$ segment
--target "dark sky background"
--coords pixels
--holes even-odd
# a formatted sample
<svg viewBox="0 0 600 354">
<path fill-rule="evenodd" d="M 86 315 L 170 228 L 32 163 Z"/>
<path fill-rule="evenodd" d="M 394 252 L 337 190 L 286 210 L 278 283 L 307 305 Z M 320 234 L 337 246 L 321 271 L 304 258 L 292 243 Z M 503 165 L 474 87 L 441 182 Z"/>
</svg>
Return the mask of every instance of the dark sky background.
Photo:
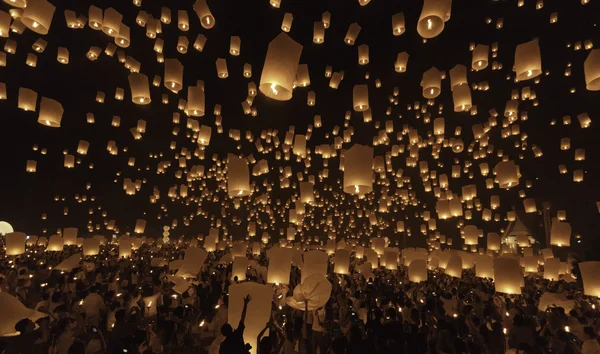
<svg viewBox="0 0 600 354">
<path fill-rule="evenodd" d="M 234 211 L 225 191 L 217 191 L 221 199 L 215 203 L 204 200 L 201 207 L 215 219 L 196 216 L 186 228 L 181 217 L 195 213 L 199 205 L 184 199 L 170 200 L 167 195 L 168 188 L 184 182 L 174 176 L 178 164 L 173 155 L 183 147 L 194 150 L 196 145 L 185 137 L 185 116 L 182 112 L 179 136 L 173 136 L 172 113 L 177 111 L 178 97 L 187 98 L 187 86 L 205 80 L 206 114 L 199 122 L 214 128 L 204 162 L 194 158 L 187 165 L 202 164 L 209 169 L 213 153 L 223 159 L 230 152 L 268 159 L 272 171 L 267 175 L 251 178 L 259 187 L 251 199 L 267 192 L 262 181 L 274 182 L 270 203 L 272 209 L 282 208 L 296 190 L 279 188 L 277 167 L 291 165 L 295 173 L 304 170 L 304 163 L 276 161 L 273 153 L 260 156 L 253 143 L 242 138 L 240 150 L 227 134 L 230 129 L 251 130 L 256 138 L 263 129 L 277 129 L 280 142 L 291 124 L 302 135 L 318 113 L 322 116 L 323 128 L 314 129 L 308 147 L 333 142 L 333 136 L 325 137 L 337 125 L 343 128 L 345 111 L 352 110 L 352 90 L 355 84 L 368 83 L 374 123 L 363 123 L 362 114 L 353 111 L 350 123 L 356 130 L 351 143 L 369 144 L 389 118 L 398 132 L 404 123 L 413 127 L 425 138 L 432 127 L 406 108 L 408 104 L 425 103 L 419 83 L 423 72 L 434 66 L 447 72 L 458 63 L 471 67 L 469 44 L 499 44 L 498 61 L 504 69 L 468 72 L 469 83 L 488 81 L 490 91 L 472 91 L 472 101 L 478 108 L 478 114 L 454 113 L 449 78 L 442 81 L 442 92 L 429 111 L 437 118 L 437 104 L 443 104 L 447 138 L 451 136 L 456 126 L 461 126 L 465 149 L 460 155 L 443 148 L 440 158 L 445 167 L 436 167 L 430 147 L 420 150 L 419 158 L 440 174 L 449 174 L 454 158 L 473 161 L 474 178 L 451 179 L 451 189 L 460 195 L 460 186 L 476 182 L 483 207 L 488 207 L 491 194 L 500 195 L 502 217 L 511 208 L 524 209 L 517 192 L 521 189 L 539 202 L 551 201 L 553 214 L 564 209 L 573 228 L 572 245 L 577 245 L 575 235 L 582 236 L 577 250 L 588 259 L 600 259 L 598 230 L 600 223 L 596 201 L 600 200 L 599 138 L 600 93 L 586 90 L 582 64 L 590 51 L 570 49 L 566 44 L 590 39 L 599 47 L 600 1 L 593 0 L 585 6 L 574 0 L 545 0 L 542 10 L 536 10 L 535 1 L 527 0 L 522 8 L 512 1 L 455 0 L 443 33 L 425 43 L 415 30 L 423 1 L 372 0 L 365 8 L 350 0 L 282 0 L 281 9 L 272 8 L 266 0 L 207 1 L 216 20 L 215 28 L 203 30 L 189 0 L 163 2 L 144 0 L 141 8 L 158 19 L 163 3 L 172 10 L 172 23 L 162 26 L 165 58 L 177 58 L 184 64 L 184 89 L 177 95 L 169 92 L 169 105 L 160 103 L 165 86 L 151 87 L 152 104 L 141 107 L 132 103 L 127 78 L 129 73 L 117 59 L 103 54 L 93 63 L 84 56 L 91 45 L 103 48 L 113 39 L 88 27 L 75 30 L 66 27 L 64 9 L 87 15 L 90 4 L 117 9 L 131 29 L 131 46 L 124 51 L 141 63 L 141 72 L 150 77 L 164 74 L 163 64 L 157 63 L 153 40 L 145 37 L 145 30 L 134 23 L 139 9 L 126 0 L 85 1 L 77 0 L 52 0 L 57 7 L 49 34 L 42 37 L 49 43 L 34 69 L 24 64 L 38 35 L 29 30 L 9 36 L 18 42 L 17 54 L 8 56 L 8 65 L 0 68 L 0 81 L 7 84 L 8 99 L 0 102 L 2 133 L 0 140 L 0 219 L 10 222 L 16 230 L 38 235 L 55 233 L 58 228 L 77 226 L 81 235 L 87 235 L 88 219 L 97 224 L 115 219 L 120 233 L 132 232 L 137 218 L 147 219 L 146 237 L 160 237 L 162 227 L 177 218 L 180 224 L 170 234 L 187 238 L 206 233 L 227 206 L 229 216 L 222 220 L 236 240 L 245 237 L 249 206 Z M 529 120 L 517 122 L 529 138 L 526 152 L 512 146 L 519 136 L 501 139 L 500 124 L 489 132 L 490 142 L 521 166 L 521 185 L 509 190 L 486 190 L 478 165 L 466 148 L 474 140 L 471 125 L 486 122 L 491 107 L 502 113 L 512 90 L 526 86 L 535 90 L 540 105 L 533 107 L 533 101 L 521 101 L 519 109 L 528 112 Z M 281 22 L 286 11 L 294 15 L 290 36 L 304 46 L 300 63 L 309 64 L 311 87 L 295 89 L 291 101 L 277 102 L 259 94 L 253 102 L 259 113 L 258 117 L 244 116 L 240 104 L 246 97 L 248 80 L 241 75 L 244 63 L 253 64 L 252 80 L 258 85 L 268 43 L 281 32 Z M 405 167 L 406 153 L 393 160 L 394 169 L 403 168 L 420 200 L 419 207 L 395 205 L 399 211 L 381 214 L 381 227 L 371 229 L 363 217 L 347 234 L 348 217 L 334 217 L 338 237 L 380 235 L 399 241 L 403 235 L 395 232 L 391 222 L 402 219 L 413 231 L 406 244 L 424 247 L 426 238 L 418 230 L 423 221 L 414 214 L 429 209 L 435 218 L 435 196 L 424 191 L 418 168 Z M 335 179 L 343 177 L 338 170 L 339 156 L 329 160 L 329 177 L 315 186 L 316 192 L 333 185 L 333 192 L 321 192 L 320 199 L 334 204 L 331 210 L 309 206 L 303 234 L 326 240 L 326 231 L 308 225 L 313 217 L 316 224 L 336 209 L 342 213 L 356 208 L 350 197 L 343 201 L 335 198 L 341 190 Z M 26 87 L 62 103 L 65 111 L 59 130 L 37 124 L 37 114 L 17 109 L 18 87 Z M 543 69 L 551 74 L 540 76 L 540 83 L 512 81 L 515 46 L 539 37 Z M 63 168 L 63 149 L 75 154 L 79 139 L 91 142 L 89 152 L 74 169 Z M 312 44 L 313 25 L 325 10 L 332 14 L 323 45 Z M 461 246 L 457 220 L 438 221 L 438 231 L 454 239 L 454 248 Z M 330 89 L 324 74 L 327 64 L 346 73 L 338 90 Z M 480 222 L 481 212 L 473 210 L 473 220 L 467 221 L 489 232 L 499 232 L 508 222 Z M 136 196 L 127 196 L 122 189 L 123 178 L 148 179 Z M 398 37 L 392 36 L 391 15 L 402 11 L 406 19 L 406 33 Z M 342 43 L 348 26 L 356 21 L 362 28 L 354 47 Z M 394 64 L 398 51 L 410 53 L 407 73 L 395 73 Z M 287 218 L 279 217 L 264 229 L 277 241 L 280 229 L 287 227 Z M 368 43 L 371 62 L 366 66 L 357 65 L 357 46 Z M 147 120 L 147 133 L 136 142 L 129 131 L 139 119 Z M 187 9 L 191 30 L 182 33 L 177 27 L 177 11 Z M 227 58 L 229 79 L 217 79 L 215 59 Z M 242 37 L 241 56 L 229 56 L 229 39 L 234 35 Z M 224 133 L 217 135 L 213 105 L 222 104 Z M 175 51 L 178 35 L 185 35 L 191 40 L 187 55 Z M 386 116 L 389 96 L 395 86 L 399 86 L 399 104 Z M 69 48 L 70 64 L 62 65 L 55 60 L 58 46 Z M 209 38 L 203 53 L 191 48 L 198 32 Z M 321 156 L 313 154 L 308 174 L 316 175 L 323 167 Z M 576 116 L 586 111 L 592 119 L 592 127 L 582 130 Z M 170 159 L 172 163 L 166 174 L 156 175 L 157 162 Z M 586 172 L 583 183 L 572 182 L 572 171 L 583 168 Z M 115 140 L 121 151 L 113 157 L 106 150 L 107 141 Z M 396 142 L 394 132 L 391 145 L 375 147 L 375 156 L 383 156 Z M 586 148 L 586 161 L 575 162 L 573 156 L 576 148 Z M 313 90 L 318 95 L 315 107 L 306 106 L 307 92 Z M 155 204 L 148 203 L 155 185 L 161 190 L 161 200 Z M 37 160 L 37 174 L 24 171 L 27 159 Z M 572 149 L 560 152 L 560 138 L 570 137 Z M 484 159 L 492 169 L 499 160 L 495 152 Z M 542 148 L 543 158 L 533 158 L 531 147 L 535 144 Z M 115 87 L 125 88 L 125 100 L 114 99 Z M 106 92 L 105 104 L 95 103 L 96 91 Z M 361 210 L 377 207 L 368 199 L 357 204 Z M 120 128 L 111 127 L 112 115 L 121 116 Z M 570 173 L 560 176 L 557 165 L 566 164 Z M 86 124 L 87 112 L 94 113 L 96 124 Z M 558 11 L 559 23 L 549 24 L 549 16 Z M 46 156 L 32 149 L 34 144 L 49 151 Z M 230 224 L 233 215 L 244 220 L 239 226 Z M 136 157 L 136 168 L 126 166 L 130 156 Z M 87 202 L 77 203 L 75 194 L 88 196 Z M 207 188 L 214 192 L 217 182 L 209 178 Z M 573 123 L 563 126 L 562 117 L 569 114 Z M 496 30 L 495 22 L 503 17 L 505 27 Z M 563 76 L 568 63 L 572 64 L 570 77 Z M 170 141 L 177 141 L 177 151 L 169 150 Z M 267 221 L 264 212 L 251 219 Z M 93 234 L 112 234 L 103 227 Z M 375 88 L 374 79 L 381 79 L 382 88 Z M 2 2 L 0 9 L 7 12 L 11 7 Z M 529 190 L 524 187 L 528 179 L 534 184 Z M 161 160 L 148 157 L 163 152 Z M 380 189 L 375 187 L 374 198 L 379 199 Z M 382 127 L 376 130 L 374 122 L 380 121 Z M 533 216 L 538 226 L 543 219 Z M 197 188 L 190 195 L 201 195 Z M 66 200 L 55 201 L 57 194 Z M 391 195 L 396 187 L 392 179 Z"/>
</svg>

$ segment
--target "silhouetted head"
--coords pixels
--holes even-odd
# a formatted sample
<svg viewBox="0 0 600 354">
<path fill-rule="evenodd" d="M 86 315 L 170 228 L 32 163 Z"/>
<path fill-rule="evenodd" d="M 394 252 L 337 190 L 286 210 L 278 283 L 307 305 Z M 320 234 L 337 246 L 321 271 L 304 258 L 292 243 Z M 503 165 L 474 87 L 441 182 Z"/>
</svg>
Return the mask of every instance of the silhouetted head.
<svg viewBox="0 0 600 354">
<path fill-rule="evenodd" d="M 233 330 L 230 324 L 227 323 L 223 325 L 221 329 L 221 332 L 223 336 L 227 337 L 233 333 Z"/>
</svg>

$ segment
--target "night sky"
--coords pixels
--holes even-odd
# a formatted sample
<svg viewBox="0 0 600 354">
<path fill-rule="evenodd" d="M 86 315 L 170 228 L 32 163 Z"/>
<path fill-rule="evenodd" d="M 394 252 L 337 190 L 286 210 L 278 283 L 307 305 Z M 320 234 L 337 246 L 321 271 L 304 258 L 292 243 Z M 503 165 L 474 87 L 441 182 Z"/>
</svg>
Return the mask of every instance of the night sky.
<svg viewBox="0 0 600 354">
<path fill-rule="evenodd" d="M 292 166 L 291 184 L 297 183 L 296 172 L 316 176 L 317 205 L 308 206 L 303 228 L 298 226 L 297 241 L 306 236 L 326 241 L 328 232 L 335 228 L 337 240 L 381 236 L 413 246 L 424 247 L 432 231 L 423 236 L 419 226 L 426 223 L 418 215 L 428 210 L 435 219 L 436 196 L 425 191 L 418 167 L 405 167 L 408 150 L 391 160 L 394 172 L 401 168 L 411 181 L 399 187 L 389 172 L 389 195 L 410 185 L 418 200 L 417 205 L 405 205 L 393 197 L 389 213 L 376 212 L 380 224 L 371 227 L 367 218 L 348 219 L 359 210 L 376 210 L 382 187 L 376 184 L 369 198 L 355 202 L 352 195 L 344 195 L 340 182 L 344 174 L 338 169 L 340 152 L 328 161 L 329 178 L 318 179 L 324 160 L 313 151 L 320 144 L 333 144 L 332 130 L 338 125 L 343 132 L 345 111 L 351 111 L 352 142 L 343 144 L 344 150 L 356 143 L 370 145 L 389 119 L 395 124 L 388 145 L 374 146 L 374 156 L 384 156 L 394 144 L 409 144 L 406 134 L 397 142 L 396 135 L 407 124 L 426 139 L 434 118 L 445 117 L 445 137 L 449 139 L 460 125 L 466 149 L 457 154 L 443 147 L 438 161 L 431 156 L 431 145 L 419 150 L 419 161 L 428 161 L 429 169 L 450 175 L 455 158 L 463 168 L 466 161 L 472 161 L 473 179 L 466 173 L 450 181 L 450 189 L 460 196 L 462 185 L 476 184 L 482 208 L 490 208 L 490 195 L 500 195 L 500 222 L 481 220 L 481 211 L 473 209 L 473 218 L 464 222 L 496 233 L 507 226 L 506 211 L 524 209 L 519 190 L 536 199 L 540 211 L 544 200 L 552 203 L 552 216 L 564 209 L 573 231 L 571 245 L 586 259 L 600 259 L 593 249 L 600 245 L 597 233 L 600 223 L 596 202 L 600 199 L 599 92 L 586 90 L 583 64 L 590 50 L 574 50 L 574 42 L 590 40 L 599 48 L 600 1 L 594 0 L 583 6 L 579 0 L 546 0 L 538 11 L 534 0 L 526 0 L 521 8 L 513 1 L 456 0 L 442 34 L 424 43 L 416 29 L 423 2 L 374 0 L 364 7 L 351 0 L 283 0 L 279 10 L 266 1 L 207 0 L 217 24 L 210 31 L 202 28 L 191 1 L 144 1 L 139 8 L 130 1 L 50 0 L 56 8 L 49 34 L 42 36 L 27 29 L 21 34 L 9 33 L 17 43 L 16 55 L 7 54 L 7 65 L 0 68 L 0 82 L 6 83 L 8 99 L 0 101 L 2 136 L 0 140 L 0 219 L 10 222 L 16 231 L 48 236 L 65 227 L 79 227 L 79 236 L 116 233 L 105 228 L 104 221 L 115 220 L 119 234 L 132 232 L 137 218 L 147 219 L 146 237 L 160 238 L 163 226 L 179 220 L 171 235 L 188 238 L 206 234 L 219 218 L 234 240 L 246 238 L 248 218 L 261 224 L 271 237 L 275 243 L 288 225 L 286 208 L 299 190 L 279 187 L 279 167 Z M 164 64 L 157 62 L 153 39 L 134 21 L 140 9 L 159 19 L 162 5 L 171 8 L 172 23 L 163 25 L 164 58 L 178 58 L 184 66 L 184 88 L 176 95 L 162 86 L 150 88 L 152 104 L 142 106 L 132 103 L 128 79 L 129 72 L 117 58 L 102 53 L 96 62 L 85 58 L 90 46 L 104 48 L 114 40 L 98 30 L 67 28 L 64 15 L 66 8 L 87 17 L 90 5 L 118 10 L 131 30 L 131 45 L 123 51 L 141 63 L 141 74 L 164 76 Z M 168 189 L 187 182 L 174 176 L 179 169 L 176 156 L 183 146 L 193 153 L 197 146 L 186 134 L 186 115 L 176 107 L 179 98 L 187 99 L 187 85 L 195 85 L 198 79 L 205 81 L 206 115 L 196 119 L 213 130 L 203 161 L 193 156 L 186 166 L 204 165 L 207 172 L 214 164 L 213 155 L 224 161 L 229 153 L 269 160 L 270 173 L 250 178 L 257 188 L 238 210 L 214 177 L 191 182 L 188 198 L 169 199 Z M 304 46 L 300 62 L 309 66 L 311 86 L 295 88 L 291 101 L 275 101 L 259 93 L 253 103 L 258 116 L 244 115 L 240 104 L 247 96 L 248 81 L 258 85 L 269 42 L 280 33 L 284 13 L 295 16 L 289 36 Z M 469 84 L 488 81 L 489 91 L 470 90 L 478 114 L 454 113 L 448 71 L 459 63 L 471 67 L 470 43 L 491 45 L 498 42 L 498 58 L 488 58 L 501 64 L 502 70 L 467 71 Z M 256 151 L 255 142 L 244 139 L 248 130 L 258 140 L 263 130 L 276 129 L 281 144 L 291 125 L 297 134 L 305 134 L 315 115 L 322 116 L 323 127 L 314 129 L 307 145 L 312 151 L 310 168 L 293 157 L 288 161 L 274 159 L 281 146 L 264 155 Z M 65 110 L 60 128 L 50 128 L 37 123 L 38 114 L 17 109 L 18 88 L 25 87 L 61 103 Z M 522 135 L 501 138 L 502 113 L 512 91 L 527 86 L 536 92 L 538 106 L 532 100 L 520 101 L 519 111 L 527 111 L 528 120 L 515 122 L 527 136 L 527 149 L 513 147 Z M 515 83 L 512 69 L 516 45 L 539 37 L 543 71 L 538 85 L 532 80 Z M 498 148 L 518 164 L 522 175 L 519 185 L 508 190 L 486 190 L 478 165 L 486 161 L 492 169 L 500 160 Z M 427 105 L 420 84 L 422 73 L 434 66 L 448 74 L 442 82 L 442 93 L 429 108 L 431 122 L 427 124 L 406 106 Z M 492 107 L 499 111 L 498 124 L 487 133 L 494 152 L 474 161 L 469 145 L 479 148 L 470 126 L 487 122 Z M 365 124 L 361 113 L 352 110 L 352 91 L 355 84 L 368 84 L 373 121 Z M 326 11 L 331 12 L 331 26 L 325 32 L 325 44 L 312 44 L 313 24 Z M 453 248 L 462 248 L 457 218 L 437 222 L 438 232 L 454 240 Z M 33 68 L 24 63 L 33 43 L 41 37 L 49 43 Z M 329 87 L 324 75 L 327 64 L 345 75 L 337 91 Z M 403 11 L 406 21 L 406 32 L 399 36 L 392 36 L 391 15 Z M 147 181 L 134 196 L 124 194 L 123 177 Z M 342 42 L 349 25 L 356 21 L 362 28 L 354 46 Z M 396 53 L 407 51 L 410 56 L 406 73 L 394 72 Z M 143 139 L 135 141 L 129 130 L 142 118 L 148 123 Z M 186 33 L 177 29 L 177 10 L 188 11 L 190 29 Z M 358 65 L 357 50 L 359 44 L 369 45 L 370 64 Z M 216 58 L 226 58 L 229 78 L 218 79 L 215 66 Z M 241 56 L 229 55 L 230 36 L 241 36 Z M 68 48 L 71 62 L 65 66 L 55 60 L 58 46 Z M 64 150 L 82 160 L 71 170 L 63 167 Z M 222 106 L 223 134 L 218 134 L 213 109 L 216 103 Z M 176 51 L 177 37 L 185 35 L 191 41 L 186 55 Z M 256 201 L 262 194 L 269 197 L 268 205 L 275 216 L 272 221 Z M 191 47 L 200 32 L 209 38 L 202 53 Z M 592 120 L 590 128 L 582 129 L 576 116 L 586 111 Z M 87 156 L 76 154 L 79 139 L 91 143 Z M 109 139 L 118 143 L 119 155 L 111 156 L 105 148 Z M 404 220 L 412 236 L 394 230 L 397 220 Z M 230 129 L 240 129 L 242 138 L 238 143 L 227 137 Z M 26 173 L 26 160 L 37 160 L 37 173 Z M 584 182 L 573 183 L 573 170 L 584 169 Z M 399 88 L 398 105 L 391 105 L 388 100 L 395 86 Z M 172 162 L 163 175 L 155 173 L 161 160 Z M 560 151 L 560 138 L 571 138 L 571 150 Z M 585 148 L 586 161 L 574 161 L 576 148 Z M 316 105 L 310 108 L 306 103 L 308 91 L 316 92 Z M 242 77 L 244 63 L 252 64 L 252 79 Z M 126 91 L 123 102 L 113 98 L 118 86 Z M 156 187 L 162 196 L 154 205 L 148 201 Z M 97 90 L 107 94 L 103 105 L 95 101 Z M 110 126 L 113 115 L 122 118 L 119 128 Z M 543 157 L 534 158 L 534 144 L 543 150 Z M 172 122 L 173 111 L 182 114 L 179 125 Z M 86 123 L 86 113 L 94 113 L 95 124 Z M 566 164 L 569 173 L 559 174 L 558 164 Z M 550 14 L 558 12 L 558 23 L 550 24 Z M 88 232 L 88 220 L 101 229 Z M 333 222 L 326 231 L 324 222 L 331 214 Z M 160 103 L 163 93 L 168 93 L 169 104 Z M 127 165 L 129 157 L 136 157 L 135 168 Z M 12 8 L 3 1 L 0 10 L 7 12 Z M 563 116 L 571 116 L 571 125 L 563 124 Z M 496 29 L 497 19 L 503 18 L 503 28 Z M 182 218 L 195 215 L 186 227 Z M 214 197 L 201 198 L 203 188 Z M 79 202 L 74 196 L 87 196 L 87 201 Z M 181 128 L 177 136 L 171 134 L 175 126 Z M 546 242 L 538 228 L 538 241 Z M 570 63 L 571 76 L 563 75 Z M 375 79 L 381 80 L 382 86 L 376 89 Z M 538 226 L 543 218 L 533 215 Z M 176 142 L 176 150 L 169 149 L 172 141 Z M 0 50 L 7 39 L 0 38 Z M 204 214 L 196 215 L 200 204 Z M 269 192 L 264 184 L 274 185 Z"/>
</svg>

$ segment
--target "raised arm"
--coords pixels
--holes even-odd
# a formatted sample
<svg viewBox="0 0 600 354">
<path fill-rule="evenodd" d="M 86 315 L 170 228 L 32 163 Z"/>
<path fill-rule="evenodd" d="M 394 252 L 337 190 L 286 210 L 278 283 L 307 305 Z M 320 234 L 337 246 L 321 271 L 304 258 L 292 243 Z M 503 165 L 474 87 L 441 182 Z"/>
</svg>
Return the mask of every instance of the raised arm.
<svg viewBox="0 0 600 354">
<path fill-rule="evenodd" d="M 247 296 L 243 298 L 244 304 L 240 320 L 240 324 L 242 325 L 244 324 L 247 310 L 247 306 L 248 304 L 251 300 L 252 299 L 250 295 L 248 294 Z"/>
</svg>

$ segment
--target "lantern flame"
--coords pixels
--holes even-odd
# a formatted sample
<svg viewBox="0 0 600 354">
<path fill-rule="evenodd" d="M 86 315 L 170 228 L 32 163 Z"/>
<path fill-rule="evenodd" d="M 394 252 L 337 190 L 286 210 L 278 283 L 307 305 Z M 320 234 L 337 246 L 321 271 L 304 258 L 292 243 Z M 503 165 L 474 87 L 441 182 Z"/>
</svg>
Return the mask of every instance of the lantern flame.
<svg viewBox="0 0 600 354">
<path fill-rule="evenodd" d="M 271 91 L 276 95 L 278 95 L 278 92 L 276 88 L 278 86 L 274 83 L 272 83 L 270 87 Z"/>
</svg>

